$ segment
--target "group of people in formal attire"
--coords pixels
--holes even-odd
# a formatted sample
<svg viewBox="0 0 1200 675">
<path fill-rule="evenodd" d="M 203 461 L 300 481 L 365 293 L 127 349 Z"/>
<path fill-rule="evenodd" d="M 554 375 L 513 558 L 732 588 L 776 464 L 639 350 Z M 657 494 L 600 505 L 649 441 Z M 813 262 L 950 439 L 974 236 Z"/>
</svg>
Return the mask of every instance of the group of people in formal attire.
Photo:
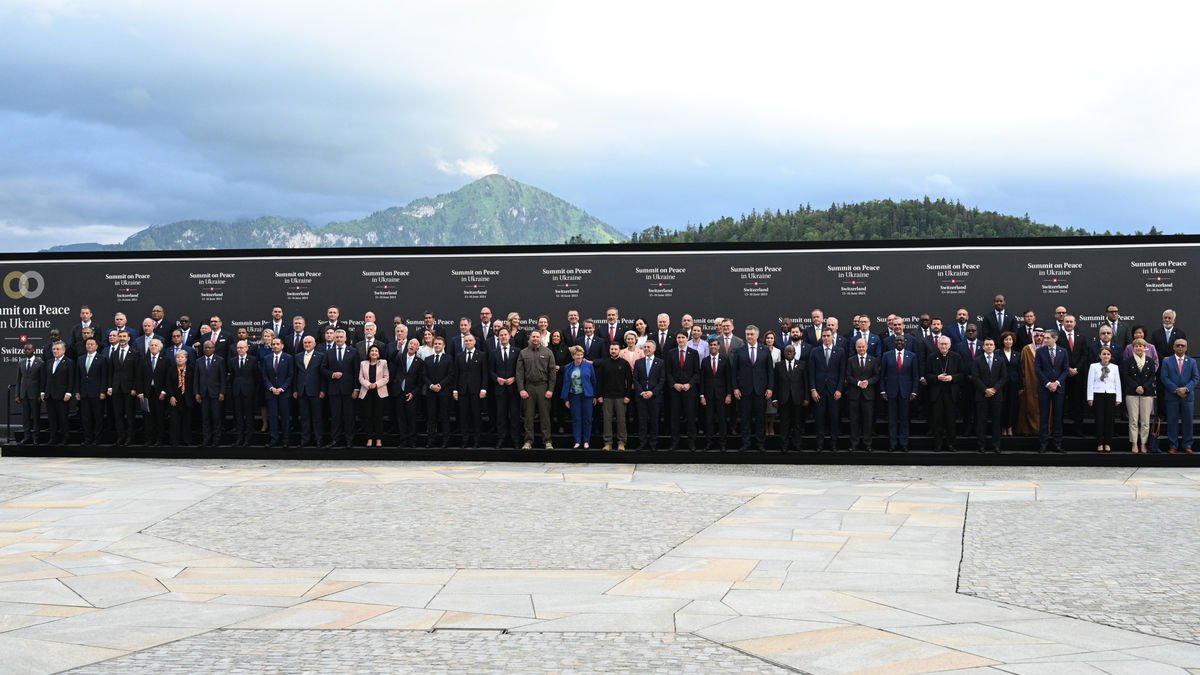
<svg viewBox="0 0 1200 675">
<path fill-rule="evenodd" d="M 482 447 L 554 448 L 554 433 L 570 433 L 573 448 L 654 449 L 767 450 L 770 429 L 775 450 L 876 450 L 875 422 L 885 418 L 889 451 L 908 451 L 912 419 L 925 420 L 935 451 L 956 451 L 960 436 L 972 438 L 979 452 L 1000 452 L 1004 436 L 1036 435 L 1040 452 L 1063 451 L 1064 420 L 1071 420 L 1079 436 L 1094 436 L 1098 452 L 1111 452 L 1120 408 L 1126 410 L 1130 451 L 1154 452 L 1153 420 L 1166 416 L 1166 452 L 1192 453 L 1194 396 L 1200 375 L 1172 309 L 1163 311 L 1161 326 L 1129 325 L 1113 304 L 1088 336 L 1065 306 L 1055 308 L 1053 321 L 1039 323 L 1035 312 L 1010 313 L 1004 295 L 996 295 L 991 309 L 975 315 L 960 307 L 951 321 L 922 313 L 913 327 L 894 314 L 877 334 L 867 314 L 854 315 L 850 331 L 816 308 L 804 326 L 787 318 L 768 329 L 749 324 L 737 335 L 731 318 L 717 318 L 709 332 L 685 314 L 676 328 L 668 314 L 629 321 L 609 306 L 602 319 L 584 320 L 571 309 L 562 328 L 552 329 L 548 315 L 526 323 L 516 311 L 496 318 L 487 307 L 448 326 L 428 310 L 413 326 L 397 315 L 385 335 L 371 311 L 353 325 L 333 306 L 313 328 L 304 316 L 287 317 L 279 305 L 261 326 L 226 329 L 217 314 L 195 329 L 188 314 L 171 321 L 157 305 L 136 329 L 118 312 L 108 328 L 95 323 L 90 306 L 80 308 L 80 322 L 66 331 L 53 329 L 46 345 L 26 344 L 17 365 L 16 397 L 24 416 L 23 443 L 67 444 L 75 416 L 82 444 L 204 445 L 266 443 L 276 446 L 382 446 Z"/>
</svg>

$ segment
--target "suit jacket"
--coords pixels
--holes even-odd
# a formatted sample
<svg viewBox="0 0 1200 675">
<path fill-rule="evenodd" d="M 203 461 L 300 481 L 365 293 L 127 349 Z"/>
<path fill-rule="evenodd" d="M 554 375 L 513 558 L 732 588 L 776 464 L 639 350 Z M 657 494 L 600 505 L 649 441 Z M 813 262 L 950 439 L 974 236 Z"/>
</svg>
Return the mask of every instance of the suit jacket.
<svg viewBox="0 0 1200 675">
<path fill-rule="evenodd" d="M 885 353 L 881 359 L 880 364 L 882 391 L 889 399 L 909 398 L 913 394 L 918 392 L 921 373 L 920 363 L 914 353 L 905 349 L 901 353 L 901 363 L 897 363 L 897 351 L 893 349 Z"/>
<path fill-rule="evenodd" d="M 1023 321 L 1018 324 L 1017 328 L 1014 332 L 1016 333 L 1016 342 L 1013 350 L 1018 351 L 1025 346 L 1033 343 L 1033 339 L 1028 326 Z M 997 345 L 998 349 L 1003 345 Z"/>
<path fill-rule="evenodd" d="M 386 359 L 388 345 L 377 337 L 369 343 L 364 339 L 354 342 L 353 345 L 347 344 L 347 347 L 353 347 L 361 360 L 366 360 L 369 355 L 369 348 L 376 345 L 380 350 L 380 354 L 381 360 Z"/>
<path fill-rule="evenodd" d="M 1058 381 L 1060 389 L 1065 386 L 1070 364 L 1070 356 L 1068 350 L 1056 346 L 1054 358 L 1050 358 L 1049 347 L 1043 346 L 1038 348 L 1035 354 L 1035 371 L 1038 379 L 1037 386 L 1043 389 L 1050 381 Z"/>
<path fill-rule="evenodd" d="M 821 397 L 832 396 L 835 391 L 844 391 L 844 382 L 843 378 L 846 365 L 846 352 L 836 346 L 832 349 L 829 361 L 825 361 L 824 344 L 815 348 L 810 352 L 808 369 L 809 373 L 810 389 L 815 389 Z"/>
<path fill-rule="evenodd" d="M 878 335 L 868 332 L 865 336 L 868 342 L 867 354 L 877 359 L 881 356 L 883 351 L 882 344 L 882 339 Z M 852 355 L 856 354 L 856 344 L 855 334 L 852 332 L 848 338 L 848 346 L 847 351 L 848 355 Z"/>
<path fill-rule="evenodd" d="M 585 334 L 582 320 L 574 328 L 569 324 L 562 328 L 563 342 L 566 346 L 582 345 Z M 599 335 L 598 331 L 593 337 L 593 343 L 595 337 Z M 572 335 L 573 328 L 576 332 L 576 335 Z"/>
<path fill-rule="evenodd" d="M 952 341 L 952 347 L 956 345 L 964 342 L 968 339 L 966 333 L 966 324 L 961 324 L 954 322 L 944 326 L 943 333 L 948 335 Z"/>
<path fill-rule="evenodd" d="M 1114 341 L 1109 344 L 1112 354 L 1112 363 L 1119 367 L 1123 360 L 1124 348 L 1124 344 L 1119 344 Z M 1099 352 L 1103 346 L 1097 337 L 1090 342 L 1089 350 L 1088 363 L 1095 363 L 1099 362 Z"/>
<path fill-rule="evenodd" d="M 214 355 L 225 359 L 232 348 L 232 346 L 235 342 L 235 338 L 234 334 L 222 328 L 217 334 Z M 201 344 L 196 356 L 201 357 L 203 354 L 203 344 Z M 210 335 L 206 337 L 206 341 L 211 341 L 212 337 Z"/>
<path fill-rule="evenodd" d="M 1086 372 L 1089 364 L 1089 340 L 1079 331 L 1077 326 L 1075 331 L 1073 331 L 1073 345 L 1069 348 L 1070 358 L 1070 363 L 1069 367 L 1074 368 L 1081 372 Z M 1058 346 L 1067 350 L 1068 346 L 1067 337 L 1064 332 L 1059 339 Z"/>
<path fill-rule="evenodd" d="M 667 366 L 667 377 L 666 386 L 669 391 L 673 391 L 675 384 L 688 384 L 692 390 L 698 389 L 700 382 L 700 366 L 698 356 L 694 350 L 684 346 L 682 350 L 684 357 L 683 365 L 680 364 L 679 355 L 681 350 L 678 348 L 672 349 L 666 353 L 664 359 Z"/>
<path fill-rule="evenodd" d="M 585 349 L 584 359 L 594 362 L 608 357 L 608 342 L 597 333 L 592 335 L 590 346 L 587 342 L 586 336 L 581 333 L 580 338 L 577 344 Z"/>
<path fill-rule="evenodd" d="M 726 358 L 732 358 L 731 355 L 735 353 L 743 347 L 745 346 L 745 342 L 740 338 L 736 336 L 730 336 L 729 348 L 726 350 L 726 341 L 724 337 L 717 338 L 719 342 L 721 355 Z"/>
<path fill-rule="evenodd" d="M 153 330 L 154 334 L 158 335 L 166 345 L 170 343 L 170 336 L 173 331 L 178 328 L 178 324 L 174 321 L 165 318 L 156 324 Z"/>
<path fill-rule="evenodd" d="M 229 392 L 235 397 L 252 396 L 261 379 L 260 362 L 256 356 L 247 354 L 244 367 L 240 361 L 240 357 L 234 354 L 227 362 L 229 377 Z"/>
<path fill-rule="evenodd" d="M 979 327 L 979 338 L 982 340 L 989 337 L 994 340 L 998 349 L 1002 346 L 1000 337 L 1003 332 L 1010 331 L 1016 334 L 1018 331 L 1018 321 L 1017 317 L 1006 310 L 1003 315 L 1003 322 L 998 321 L 994 308 L 985 313 L 982 321 Z"/>
<path fill-rule="evenodd" d="M 18 364 L 17 391 L 16 396 L 19 398 L 33 400 L 39 399 L 41 394 L 45 392 L 45 373 L 43 368 L 44 360 L 39 356 L 34 356 L 32 365 L 27 357 L 22 356 Z"/>
<path fill-rule="evenodd" d="M 722 355 L 718 357 L 716 372 L 713 372 L 712 361 L 712 356 L 708 355 L 703 358 L 700 363 L 701 382 L 700 380 L 701 393 L 708 402 L 721 402 L 728 395 L 732 394 L 733 385 L 732 372 L 729 359 Z"/>
<path fill-rule="evenodd" d="M 756 348 L 755 360 L 751 363 L 749 345 L 745 345 L 733 354 L 731 358 L 732 375 L 735 389 L 740 390 L 743 396 L 752 395 L 761 396 L 774 388 L 774 365 L 770 351 L 765 345 L 759 343 Z"/>
<path fill-rule="evenodd" d="M 596 326 L 596 334 L 600 336 L 609 343 L 616 342 L 621 345 L 624 345 L 624 336 L 625 332 L 632 330 L 632 326 L 619 323 L 616 325 L 615 338 L 610 334 L 610 325 L 606 320 Z"/>
<path fill-rule="evenodd" d="M 985 390 L 989 388 L 997 388 L 997 396 L 1003 397 L 1005 385 L 1008 383 L 1007 363 L 1001 353 L 995 351 L 992 358 L 992 367 L 988 368 L 985 354 L 980 354 L 973 363 L 972 370 L 972 378 L 975 388 L 975 401 L 981 401 L 986 399 Z"/>
<path fill-rule="evenodd" d="M 410 393 L 420 395 L 422 387 L 424 360 L 418 355 L 413 355 L 410 366 L 407 351 L 396 355 L 390 360 L 391 370 L 389 381 L 391 395 L 398 395 Z"/>
<path fill-rule="evenodd" d="M 163 340 L 160 336 L 152 333 L 150 336 L 140 333 L 130 340 L 130 345 L 136 349 L 140 353 L 145 354 L 150 353 L 147 344 L 147 339 L 152 340 L 157 339 L 164 343 L 164 352 L 166 344 L 170 344 L 170 340 Z"/>
<path fill-rule="evenodd" d="M 489 380 L 494 384 L 497 378 L 516 378 L 517 366 L 520 350 L 510 343 L 508 347 L 508 351 L 507 358 L 502 358 L 502 350 L 499 348 L 491 352 L 488 360 Z"/>
<path fill-rule="evenodd" d="M 140 391 L 142 386 L 140 376 L 140 354 L 132 350 L 127 351 L 124 361 L 120 357 L 120 352 L 118 348 L 109 360 L 109 386 L 115 393 L 122 392 L 127 395 L 134 390 Z"/>
<path fill-rule="evenodd" d="M 377 386 L 376 390 L 380 398 L 386 398 L 390 395 L 388 387 L 390 380 L 390 373 L 388 363 L 381 359 L 376 362 L 376 378 L 375 383 Z M 359 398 L 365 397 L 369 391 L 368 386 L 370 382 L 369 375 L 369 370 L 371 365 L 369 360 L 365 359 L 359 363 L 357 376 L 359 387 Z M 348 377 L 342 379 L 351 379 Z"/>
<path fill-rule="evenodd" d="M 194 349 L 186 344 L 178 346 L 169 343 L 164 345 L 161 353 L 165 355 L 174 362 L 176 352 L 183 351 L 188 354 L 188 362 L 193 364 L 196 358 L 196 353 Z"/>
<path fill-rule="evenodd" d="M 583 361 L 578 367 L 572 359 L 563 368 L 561 396 L 565 401 L 570 394 L 571 384 L 571 375 L 576 369 L 580 370 L 582 393 L 584 397 L 593 398 L 599 394 L 599 385 L 595 368 L 591 362 Z"/>
<path fill-rule="evenodd" d="M 208 357 L 204 356 L 199 357 L 194 365 L 194 375 L 196 382 L 195 392 L 206 399 L 215 399 L 227 393 L 228 389 L 227 377 L 228 370 L 224 359 L 214 355 L 210 365 Z M 173 366 L 177 372 L 177 366 Z"/>
<path fill-rule="evenodd" d="M 75 383 L 74 362 L 64 355 L 57 368 L 54 367 L 55 359 L 44 361 L 45 394 L 49 400 L 63 401 L 65 394 L 75 394 Z"/>
<path fill-rule="evenodd" d="M 108 366 L 107 359 L 97 351 L 93 358 L 91 368 L 87 368 L 87 354 L 76 358 L 76 371 L 75 390 L 78 398 L 98 398 L 101 393 L 107 393 L 108 383 Z"/>
<path fill-rule="evenodd" d="M 289 335 L 293 332 L 290 322 L 286 319 L 280 322 L 278 329 L 272 320 L 263 321 L 259 329 L 259 335 L 263 330 L 270 329 L 274 332 L 276 337 L 283 339 L 285 335 Z"/>
<path fill-rule="evenodd" d="M 876 358 L 869 355 L 865 356 L 865 366 L 860 366 L 860 356 L 856 353 L 847 356 L 847 363 L 845 373 L 845 383 L 844 396 L 850 400 L 874 400 L 875 392 L 879 377 L 880 364 Z M 868 383 L 867 389 L 860 389 L 858 383 L 865 379 Z"/>
<path fill-rule="evenodd" d="M 487 389 L 488 379 L 490 372 L 485 352 L 478 349 L 473 349 L 468 360 L 466 351 L 454 356 L 455 364 L 455 383 L 454 390 L 459 392 L 459 396 L 469 396 L 478 397 L 479 391 Z"/>
<path fill-rule="evenodd" d="M 1187 355 L 1182 356 L 1182 370 L 1180 370 L 1180 358 L 1173 354 L 1163 359 L 1159 372 L 1160 379 L 1164 386 L 1164 396 L 1174 396 L 1177 388 L 1185 387 L 1189 390 L 1184 400 L 1194 400 L 1195 390 L 1200 381 L 1200 371 L 1194 358 Z M 1191 423 L 1188 419 L 1184 423 Z"/>
<path fill-rule="evenodd" d="M 963 341 L 953 345 L 952 348 L 959 352 L 963 364 L 969 368 L 974 361 L 974 359 L 983 353 L 982 339 L 977 338 L 973 343 L 969 340 Z M 971 348 L 972 343 L 974 345 L 974 353 L 972 353 Z"/>
<path fill-rule="evenodd" d="M 444 395 L 449 396 L 454 388 L 455 378 L 454 368 L 455 360 L 452 355 L 443 352 L 440 359 L 435 359 L 436 355 L 426 357 L 423 372 L 423 390 L 430 395 Z M 435 384 L 441 385 L 441 392 L 431 392 L 430 387 Z"/>
<path fill-rule="evenodd" d="M 809 399 L 809 388 L 806 362 L 798 357 L 790 362 L 792 366 L 789 370 L 789 362 L 785 359 L 775 365 L 775 382 L 774 397 L 780 404 L 799 404 Z"/>
<path fill-rule="evenodd" d="M 820 345 L 821 341 L 821 333 L 816 326 L 811 325 L 804 329 L 804 341 L 814 348 Z M 822 331 L 824 328 L 824 323 L 819 327 Z"/>
<path fill-rule="evenodd" d="M 961 355 L 950 349 L 946 354 L 934 353 L 924 364 L 924 378 L 929 391 L 930 400 L 936 401 L 943 397 L 948 396 L 952 399 L 957 399 L 959 386 L 967 373 Z M 952 379 L 948 382 L 943 382 L 937 379 L 940 374 L 950 375 Z"/>
<path fill-rule="evenodd" d="M 318 338 L 316 334 L 310 332 L 307 330 L 297 332 L 293 330 L 289 332 L 286 338 L 281 338 L 283 342 L 283 351 L 288 354 L 293 355 L 303 352 L 303 338 L 307 336 L 312 335 L 318 342 L 322 342 L 322 338 Z"/>
<path fill-rule="evenodd" d="M 327 352 L 321 363 L 322 377 L 326 384 L 326 391 L 329 396 L 351 396 L 353 391 L 360 388 L 358 378 L 359 372 L 360 353 L 353 347 L 346 345 L 340 363 L 337 354 L 337 348 Z M 341 377 L 336 379 L 332 377 L 334 373 L 342 373 Z"/>
<path fill-rule="evenodd" d="M 663 396 L 666 379 L 666 368 L 663 360 L 657 357 L 648 357 L 653 359 L 647 372 L 647 356 L 635 361 L 633 368 L 633 377 L 635 396 L 640 397 L 643 392 L 652 392 L 655 398 Z"/>
<path fill-rule="evenodd" d="M 447 340 L 446 347 L 446 352 L 456 357 L 464 351 L 463 338 L 464 338 L 463 334 L 457 332 Z M 476 348 L 477 350 L 479 346 L 477 342 Z M 545 341 L 542 346 L 546 346 Z"/>
<path fill-rule="evenodd" d="M 325 382 L 321 375 L 323 355 L 320 350 L 314 350 L 306 368 L 304 362 L 305 352 L 300 352 L 294 356 L 293 361 L 294 372 L 292 386 L 292 391 L 302 397 L 319 397 L 321 393 L 325 391 Z"/>
<path fill-rule="evenodd" d="M 283 389 L 283 396 L 289 396 L 291 393 L 295 369 L 292 356 L 284 352 L 279 355 L 279 364 L 277 369 L 275 365 L 275 353 L 265 357 L 261 364 L 261 368 L 264 390 L 271 396 L 270 389 L 275 388 Z"/>
<path fill-rule="evenodd" d="M 1158 376 L 1153 361 L 1147 357 L 1142 368 L 1138 368 L 1136 360 L 1131 357 L 1123 362 L 1119 368 L 1120 376 L 1125 396 L 1155 396 L 1157 391 L 1157 384 Z M 1143 389 L 1143 394 L 1138 394 L 1136 390 L 1140 385 Z"/>
<path fill-rule="evenodd" d="M 1100 326 L 1109 325 L 1113 330 L 1113 342 L 1123 345 L 1128 345 L 1131 341 L 1131 337 L 1130 332 L 1132 327 L 1130 323 L 1123 320 L 1119 320 L 1114 323 L 1105 320 L 1101 322 Z"/>
<path fill-rule="evenodd" d="M 68 346 L 80 345 L 83 341 L 83 324 L 81 322 L 75 324 L 72 328 L 68 336 L 64 336 L 68 341 Z M 100 331 L 98 324 L 93 320 L 90 324 L 98 341 L 102 341 L 103 334 Z M 100 345 L 103 346 L 103 341 Z"/>
<path fill-rule="evenodd" d="M 665 330 L 665 336 L 658 331 L 656 326 L 652 330 L 648 330 L 647 339 L 656 343 L 656 354 L 664 358 L 666 353 L 675 348 L 675 331 L 671 329 Z"/>
<path fill-rule="evenodd" d="M 1154 345 L 1160 358 L 1164 358 L 1169 355 L 1173 355 L 1173 348 L 1171 343 L 1175 340 L 1180 338 L 1187 339 L 1186 333 L 1176 325 L 1172 331 L 1168 341 L 1165 330 L 1161 325 L 1152 332 L 1150 338 L 1149 342 Z"/>
<path fill-rule="evenodd" d="M 155 362 L 150 354 L 139 355 L 139 378 L 140 384 L 137 388 L 138 393 L 144 394 L 149 398 L 157 399 L 160 394 L 166 392 L 170 385 L 169 375 L 176 365 L 160 352 Z"/>
</svg>

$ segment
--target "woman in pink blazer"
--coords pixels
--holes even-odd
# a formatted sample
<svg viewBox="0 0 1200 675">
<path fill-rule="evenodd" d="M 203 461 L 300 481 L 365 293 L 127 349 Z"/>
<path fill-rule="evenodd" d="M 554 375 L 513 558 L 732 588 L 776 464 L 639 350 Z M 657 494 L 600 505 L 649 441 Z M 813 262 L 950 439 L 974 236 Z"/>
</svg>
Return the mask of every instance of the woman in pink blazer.
<svg viewBox="0 0 1200 675">
<path fill-rule="evenodd" d="M 377 345 L 373 345 L 368 349 L 367 358 L 360 363 L 359 381 L 360 385 L 359 397 L 363 402 L 363 425 L 367 435 L 367 447 L 382 447 L 382 435 L 384 404 L 384 399 L 388 397 L 389 366 L 381 357 L 381 350 Z"/>
</svg>

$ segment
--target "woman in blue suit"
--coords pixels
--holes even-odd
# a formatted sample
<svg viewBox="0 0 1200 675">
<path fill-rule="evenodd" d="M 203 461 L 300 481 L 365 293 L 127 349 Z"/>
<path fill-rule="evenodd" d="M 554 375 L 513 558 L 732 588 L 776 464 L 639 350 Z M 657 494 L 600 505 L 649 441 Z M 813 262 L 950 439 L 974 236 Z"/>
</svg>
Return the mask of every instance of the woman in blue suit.
<svg viewBox="0 0 1200 675">
<path fill-rule="evenodd" d="M 582 346 L 577 345 L 570 347 L 571 362 L 567 363 L 563 371 L 563 386 L 561 395 L 565 405 L 571 412 L 574 441 L 574 449 L 589 448 L 592 428 L 592 410 L 596 393 L 598 389 L 595 371 L 592 364 L 584 360 L 584 350 Z"/>
</svg>

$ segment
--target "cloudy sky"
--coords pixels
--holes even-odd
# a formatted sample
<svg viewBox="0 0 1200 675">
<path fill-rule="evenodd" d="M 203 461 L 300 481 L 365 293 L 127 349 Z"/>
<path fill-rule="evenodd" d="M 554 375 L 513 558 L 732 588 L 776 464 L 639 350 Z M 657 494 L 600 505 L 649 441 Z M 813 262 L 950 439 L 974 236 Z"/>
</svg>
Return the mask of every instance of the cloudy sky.
<svg viewBox="0 0 1200 675">
<path fill-rule="evenodd" d="M 455 189 L 478 177 L 497 172 L 550 191 L 627 232 L 653 225 L 676 227 L 759 209 L 885 198 L 943 197 L 1048 223 L 1102 230 L 1195 232 L 1200 209 L 1200 57 L 1191 23 L 1162 6 L 1019 2 L 995 6 L 977 3 L 479 2 L 138 1 L 0 0 L 0 250 L 19 251 L 78 241 L 117 242 L 145 226 L 190 218 L 226 220 L 270 214 L 328 223 Z"/>
</svg>

